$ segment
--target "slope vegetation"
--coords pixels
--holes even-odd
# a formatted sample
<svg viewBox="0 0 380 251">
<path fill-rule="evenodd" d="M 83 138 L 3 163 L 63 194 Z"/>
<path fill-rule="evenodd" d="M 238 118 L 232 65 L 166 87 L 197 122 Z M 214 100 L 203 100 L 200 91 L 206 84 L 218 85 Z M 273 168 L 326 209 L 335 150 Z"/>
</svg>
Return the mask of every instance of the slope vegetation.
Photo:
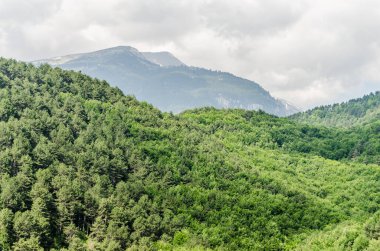
<svg viewBox="0 0 380 251">
<path fill-rule="evenodd" d="M 291 118 L 297 121 L 315 125 L 320 125 L 338 127 L 350 127 L 361 126 L 369 124 L 380 120 L 380 92 L 370 94 L 358 99 L 354 99 L 344 103 L 331 105 L 327 106 L 318 107 L 311 110 L 293 115 Z"/>
<path fill-rule="evenodd" d="M 350 162 L 345 153 L 329 156 L 332 148 L 340 151 L 341 145 L 331 146 L 333 140 L 340 142 L 341 131 L 300 125 L 285 119 L 279 119 L 261 112 L 234 110 L 201 109 L 184 113 L 178 116 L 161 112 L 146 103 L 139 102 L 106 83 L 81 74 L 44 65 L 37 68 L 32 65 L 1 59 L 0 66 L 0 250 L 207 250 L 280 250 L 319 246 L 318 237 L 328 233 L 329 229 L 353 222 L 359 227 L 370 219 L 370 230 L 361 235 L 362 248 L 379 248 L 377 220 L 371 216 L 380 209 L 378 185 L 380 166 Z M 340 163 L 332 158 L 347 160 Z"/>
</svg>

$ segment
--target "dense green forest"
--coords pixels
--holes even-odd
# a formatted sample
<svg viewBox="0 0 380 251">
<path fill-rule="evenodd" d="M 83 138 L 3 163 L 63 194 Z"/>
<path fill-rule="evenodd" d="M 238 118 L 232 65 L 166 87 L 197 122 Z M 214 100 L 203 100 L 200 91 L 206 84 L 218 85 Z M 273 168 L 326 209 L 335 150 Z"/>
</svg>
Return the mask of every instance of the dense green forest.
<svg viewBox="0 0 380 251">
<path fill-rule="evenodd" d="M 324 250 L 380 250 L 380 202 L 379 131 L 380 123 L 369 123 L 366 127 L 346 129 L 330 128 L 300 124 L 285 118 L 278 118 L 261 112 L 237 110 L 196 109 L 177 115 L 163 113 L 146 103 L 140 102 L 103 82 L 72 71 L 66 71 L 45 65 L 39 67 L 1 58 L 0 68 L 0 250 Z"/>
<path fill-rule="evenodd" d="M 280 118 L 261 112 L 238 110 L 219 110 L 212 108 L 204 108 L 185 112 L 179 116 L 189 124 L 193 123 L 193 126 L 203 128 L 212 134 L 217 133 L 221 134 L 226 138 L 238 138 L 240 143 L 247 145 L 253 145 L 267 149 L 279 149 L 294 152 L 307 153 L 324 157 L 329 159 L 340 160 L 351 160 L 364 163 L 373 163 L 380 164 L 380 141 L 379 137 L 380 129 L 380 121 L 376 121 L 365 126 L 357 127 L 349 129 L 339 128 L 329 128 L 321 126 L 313 126 L 301 123 L 297 123 L 286 118 Z"/>
<path fill-rule="evenodd" d="M 315 125 L 320 125 L 340 127 L 354 127 L 358 126 L 367 125 L 380 120 L 380 92 L 375 92 L 377 93 L 372 93 L 361 98 L 355 99 L 349 101 L 344 103 L 325 106 L 318 107 L 305 112 L 294 114 L 291 118 L 297 121 Z"/>
</svg>

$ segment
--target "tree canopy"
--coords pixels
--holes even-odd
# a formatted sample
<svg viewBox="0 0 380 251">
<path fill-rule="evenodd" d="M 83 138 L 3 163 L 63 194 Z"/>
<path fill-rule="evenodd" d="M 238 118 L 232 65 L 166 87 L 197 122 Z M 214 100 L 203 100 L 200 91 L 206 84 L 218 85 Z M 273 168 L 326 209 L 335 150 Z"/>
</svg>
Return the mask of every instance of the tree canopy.
<svg viewBox="0 0 380 251">
<path fill-rule="evenodd" d="M 380 175 L 379 160 L 379 139 L 371 137 L 379 132 L 377 123 L 361 129 L 333 129 L 299 124 L 288 119 L 271 116 L 259 111 L 200 109 L 185 112 L 179 115 L 163 113 L 146 103 L 137 101 L 134 97 L 124 96 L 120 90 L 110 87 L 106 82 L 75 72 L 43 65 L 39 67 L 1 58 L 0 68 L 0 250 L 235 250 L 278 250 L 326 247 L 358 250 L 379 248 L 379 218 L 380 200 L 378 185 Z M 318 240 L 324 236 L 336 234 L 347 225 L 352 233 L 340 244 L 329 239 L 322 243 Z"/>
</svg>

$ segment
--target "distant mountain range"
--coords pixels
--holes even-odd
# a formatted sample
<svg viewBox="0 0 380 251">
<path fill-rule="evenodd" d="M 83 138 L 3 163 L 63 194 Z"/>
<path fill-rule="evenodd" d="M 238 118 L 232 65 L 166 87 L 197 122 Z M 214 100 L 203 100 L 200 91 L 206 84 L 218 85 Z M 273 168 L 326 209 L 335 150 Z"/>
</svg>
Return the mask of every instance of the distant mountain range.
<svg viewBox="0 0 380 251">
<path fill-rule="evenodd" d="M 264 89 L 258 84 L 252 81 L 235 76 L 229 73 L 188 66 L 168 52 L 140 52 L 135 48 L 127 46 L 120 46 L 93 52 L 77 54 L 35 61 L 32 63 L 39 64 L 46 63 L 66 69 L 80 71 L 93 77 L 106 80 L 112 85 L 118 87 L 126 94 L 134 95 L 137 99 L 148 102 L 162 110 L 177 113 L 192 108 L 210 106 L 218 108 L 240 108 L 250 110 L 260 110 L 279 116 L 287 116 L 299 111 L 299 109 L 285 101 L 272 97 L 269 92 Z"/>
<path fill-rule="evenodd" d="M 308 124 L 338 127 L 352 127 L 365 125 L 380 121 L 380 91 L 375 93 L 371 93 L 361 98 L 353 99 L 343 103 L 323 106 L 312 109 L 305 112 L 298 113 L 290 117 L 294 120 Z"/>
</svg>

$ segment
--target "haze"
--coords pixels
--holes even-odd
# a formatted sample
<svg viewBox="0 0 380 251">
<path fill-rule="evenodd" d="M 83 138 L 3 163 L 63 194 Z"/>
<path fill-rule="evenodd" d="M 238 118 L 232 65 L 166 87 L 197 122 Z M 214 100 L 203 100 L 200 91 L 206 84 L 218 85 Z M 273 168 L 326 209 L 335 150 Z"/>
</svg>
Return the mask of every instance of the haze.
<svg viewBox="0 0 380 251">
<path fill-rule="evenodd" d="M 351 1 L 327 0 L 314 1 L 250 0 L 231 1 L 201 0 L 184 1 L 176 0 L 110 0 L 106 1 L 94 0 L 1 0 L 0 5 L 0 55 L 26 61 L 100 49 L 120 45 L 129 45 L 144 51 L 169 51 L 185 63 L 191 65 L 226 71 L 256 81 L 275 96 L 283 98 L 304 109 L 319 105 L 343 101 L 380 89 L 380 2 L 372 0 Z"/>
</svg>

